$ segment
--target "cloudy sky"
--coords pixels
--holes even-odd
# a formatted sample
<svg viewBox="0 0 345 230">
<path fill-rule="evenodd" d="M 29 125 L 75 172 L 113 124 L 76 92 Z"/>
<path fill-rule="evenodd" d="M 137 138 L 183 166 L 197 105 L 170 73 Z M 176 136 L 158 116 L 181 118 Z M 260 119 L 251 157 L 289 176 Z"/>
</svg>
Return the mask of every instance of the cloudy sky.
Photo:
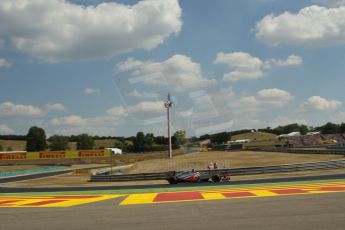
<svg viewBox="0 0 345 230">
<path fill-rule="evenodd" d="M 0 0 L 0 134 L 25 134 L 30 126 L 36 125 L 44 128 L 48 134 L 79 134 L 84 132 L 95 135 L 129 136 L 141 131 L 162 135 L 166 133 L 165 111 L 162 102 L 170 91 L 174 102 L 172 112 L 174 130 L 185 129 L 189 136 L 248 128 L 273 127 L 295 122 L 315 126 L 330 121 L 339 123 L 345 121 L 345 0 L 245 0 L 239 1 L 217 0 Z"/>
</svg>

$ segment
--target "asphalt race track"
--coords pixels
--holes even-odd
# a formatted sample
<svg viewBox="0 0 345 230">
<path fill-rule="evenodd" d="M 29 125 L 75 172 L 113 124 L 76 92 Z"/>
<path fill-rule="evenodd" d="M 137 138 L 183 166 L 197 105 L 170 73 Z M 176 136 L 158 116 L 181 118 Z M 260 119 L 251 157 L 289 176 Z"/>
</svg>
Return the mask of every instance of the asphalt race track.
<svg viewBox="0 0 345 230">
<path fill-rule="evenodd" d="M 1 229 L 11 230 L 16 229 L 50 229 L 54 230 L 67 229 L 145 229 L 149 230 L 156 229 L 245 229 L 309 229 L 317 230 L 322 229 L 343 230 L 345 213 L 345 193 L 329 193 L 331 194 L 304 195 L 242 199 L 196 202 L 166 203 L 151 205 L 119 206 L 120 199 L 107 200 L 84 205 L 65 208 L 0 208 L 0 217 Z"/>
<path fill-rule="evenodd" d="M 167 191 L 163 188 L 156 190 L 128 190 L 122 193 L 115 191 L 103 191 L 64 193 L 34 193 L 0 194 L 0 218 L 1 228 L 6 230 L 21 229 L 37 230 L 42 229 L 126 229 L 197 229 L 302 229 L 311 229 L 315 230 L 328 229 L 337 230 L 344 229 L 345 205 L 345 179 L 337 180 L 309 181 L 291 183 L 277 183 L 249 185 L 237 185 L 209 187 L 191 187 L 187 190 Z"/>
</svg>

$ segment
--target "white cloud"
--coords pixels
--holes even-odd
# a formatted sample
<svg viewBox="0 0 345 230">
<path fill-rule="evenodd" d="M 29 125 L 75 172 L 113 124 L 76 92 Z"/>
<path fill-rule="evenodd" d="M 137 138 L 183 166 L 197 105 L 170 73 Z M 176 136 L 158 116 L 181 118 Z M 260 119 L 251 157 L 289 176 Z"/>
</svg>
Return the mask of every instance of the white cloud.
<svg viewBox="0 0 345 230">
<path fill-rule="evenodd" d="M 15 104 L 11 102 L 5 102 L 1 104 L 0 105 L 0 115 L 5 116 L 32 117 L 41 117 L 45 115 L 44 111 L 42 109 L 31 105 Z"/>
<path fill-rule="evenodd" d="M 252 79 L 256 79 L 261 77 L 265 75 L 264 74 L 261 70 L 250 71 L 237 70 L 224 74 L 223 80 L 235 82 L 241 80 Z"/>
<path fill-rule="evenodd" d="M 46 110 L 51 111 L 65 111 L 66 109 L 64 105 L 60 103 L 56 103 L 54 104 L 48 104 L 45 106 Z"/>
<path fill-rule="evenodd" d="M 89 88 L 85 88 L 83 91 L 84 94 L 100 94 L 100 90 L 98 89 Z"/>
<path fill-rule="evenodd" d="M 54 118 L 51 122 L 52 125 L 64 125 L 73 126 L 80 125 L 84 125 L 86 124 L 85 119 L 82 118 L 82 117 L 75 115 L 71 115 L 69 116 L 58 118 Z"/>
<path fill-rule="evenodd" d="M 193 124 L 197 121 L 204 126 L 209 120 L 212 127 L 219 127 L 217 126 L 231 121 L 233 125 L 230 129 L 256 128 L 263 127 L 268 124 L 264 122 L 266 116 L 270 114 L 274 108 L 278 113 L 284 105 L 285 107 L 294 97 L 291 93 L 281 89 L 264 89 L 252 94 L 236 93 L 230 88 L 211 93 L 203 94 L 194 99 L 195 103 L 187 115 L 191 119 Z M 205 103 L 206 105 L 206 109 L 204 109 Z"/>
<path fill-rule="evenodd" d="M 235 81 L 247 79 L 256 79 L 265 76 L 261 69 L 263 65 L 263 63 L 259 58 L 251 56 L 250 54 L 242 52 L 227 53 L 219 52 L 214 62 L 216 64 L 221 64 L 225 65 L 235 70 L 225 74 L 224 75 L 223 79 L 227 81 Z"/>
<path fill-rule="evenodd" d="M 296 14 L 288 12 L 283 13 L 277 16 L 272 15 L 268 15 L 258 22 L 256 26 L 256 38 L 270 45 L 287 44 L 302 46 L 324 46 L 340 44 L 345 44 L 345 7 L 329 8 L 312 5 L 301 10 Z"/>
<path fill-rule="evenodd" d="M 337 100 L 328 100 L 319 96 L 313 96 L 309 98 L 306 101 L 300 105 L 300 111 L 317 110 L 322 111 L 326 111 L 339 109 L 342 105 L 342 102 Z"/>
<path fill-rule="evenodd" d="M 216 83 L 216 80 L 210 80 L 204 77 L 201 70 L 200 64 L 193 62 L 191 58 L 183 55 L 175 55 L 170 58 L 162 62 L 144 62 L 132 59 L 128 59 L 127 61 L 118 63 L 117 66 L 117 70 L 121 72 L 129 72 L 130 80 L 140 82 L 144 84 L 151 85 L 165 86 L 176 92 L 181 92 L 199 89 L 203 88 Z"/>
<path fill-rule="evenodd" d="M 281 107 L 283 106 L 295 98 L 291 93 L 280 89 L 274 88 L 271 89 L 265 89 L 258 92 L 258 97 L 257 95 L 258 101 L 259 99 L 262 104 L 268 104 L 274 107 Z"/>
<path fill-rule="evenodd" d="M 341 6 L 345 5 L 345 0 L 317 0 L 316 2 L 322 3 L 326 5 L 334 7 Z"/>
<path fill-rule="evenodd" d="M 110 109 L 107 110 L 106 114 L 110 116 L 123 117 L 127 116 L 128 114 L 127 110 L 122 106 L 117 106 L 115 107 L 114 107 Z"/>
<path fill-rule="evenodd" d="M 11 134 L 12 134 L 16 132 L 5 124 L 0 124 L 0 134 L 4 135 Z"/>
<path fill-rule="evenodd" d="M 160 95 L 158 93 L 150 92 L 145 92 L 141 93 L 136 90 L 134 90 L 126 95 L 129 97 L 138 98 L 158 98 Z"/>
<path fill-rule="evenodd" d="M 2 58 L 0 58 L 0 68 L 8 68 L 12 66 L 13 64 L 7 60 Z"/>
<path fill-rule="evenodd" d="M 243 114 L 246 112 L 260 112 L 269 110 L 275 108 L 283 107 L 296 97 L 291 94 L 292 93 L 276 88 L 270 89 L 265 89 L 258 91 L 256 95 L 248 96 L 236 96 L 231 100 L 230 107 L 234 110 L 236 110 L 239 115 Z"/>
<path fill-rule="evenodd" d="M 274 128 L 280 126 L 288 125 L 291 124 L 295 124 L 295 123 L 299 124 L 308 125 L 308 122 L 306 120 L 302 119 L 296 119 L 283 116 L 278 116 L 274 121 L 269 124 L 270 127 Z"/>
<path fill-rule="evenodd" d="M 221 52 L 219 53 L 218 53 L 216 58 L 217 59 L 213 62 L 217 64 L 222 64 L 226 65 L 231 68 L 240 69 L 260 69 L 263 64 L 263 63 L 259 58 L 251 56 L 250 54 L 243 52 L 225 53 Z"/>
<path fill-rule="evenodd" d="M 219 52 L 214 62 L 216 64 L 222 64 L 227 66 L 232 69 L 230 72 L 224 74 L 223 80 L 235 82 L 240 80 L 257 79 L 262 77 L 266 75 L 263 70 L 266 68 L 270 68 L 274 66 L 285 66 L 300 65 L 302 62 L 302 58 L 298 56 L 294 55 L 290 55 L 286 60 L 273 59 L 267 60 L 269 61 L 264 61 L 257 57 L 255 57 L 248 53 L 243 52 L 239 52 L 227 53 Z"/>
<path fill-rule="evenodd" d="M 50 124 L 56 126 L 85 126 L 89 127 L 98 126 L 109 126 L 118 125 L 123 123 L 125 118 L 128 117 L 129 113 L 138 113 L 140 114 L 145 113 L 160 112 L 164 112 L 164 107 L 162 102 L 155 102 L 145 101 L 134 105 L 130 105 L 126 107 L 120 106 L 113 107 L 107 110 L 104 115 L 93 117 L 84 117 L 77 115 L 73 115 L 55 118 L 50 121 Z"/>
<path fill-rule="evenodd" d="M 108 58 L 120 53 L 128 52 L 137 49 L 152 49 L 163 43 L 170 35 L 179 33 L 182 25 L 181 17 L 182 11 L 177 0 L 146 0 L 140 1 L 134 5 L 126 5 L 113 2 L 105 2 L 97 5 L 83 6 L 64 0 L 0 0 L 0 35 L 10 40 L 16 49 L 23 52 L 46 61 L 77 60 Z"/>
<path fill-rule="evenodd" d="M 300 57 L 295 55 L 291 55 L 285 60 L 273 59 L 269 59 L 271 60 L 265 62 L 266 67 L 269 68 L 273 66 L 288 66 L 301 65 L 303 61 L 304 60 Z"/>
<path fill-rule="evenodd" d="M 141 102 L 135 105 L 131 105 L 127 107 L 128 112 L 136 113 L 141 112 L 162 112 L 164 111 L 164 107 L 163 103 L 159 101 L 155 102 L 151 102 L 147 101 L 149 102 Z"/>
<path fill-rule="evenodd" d="M 107 116 L 89 117 L 83 117 L 76 115 L 72 115 L 68 116 L 62 117 L 52 119 L 49 123 L 55 126 L 76 126 L 95 127 L 100 126 L 117 125 L 122 123 L 121 117 L 110 116 L 106 115 Z"/>
<path fill-rule="evenodd" d="M 66 127 L 53 129 L 55 134 L 66 135 L 78 135 L 84 133 L 86 133 L 90 135 L 109 136 L 119 135 L 118 136 L 124 135 L 116 128 L 118 127 L 104 126 L 73 126 L 69 127 Z"/>
</svg>

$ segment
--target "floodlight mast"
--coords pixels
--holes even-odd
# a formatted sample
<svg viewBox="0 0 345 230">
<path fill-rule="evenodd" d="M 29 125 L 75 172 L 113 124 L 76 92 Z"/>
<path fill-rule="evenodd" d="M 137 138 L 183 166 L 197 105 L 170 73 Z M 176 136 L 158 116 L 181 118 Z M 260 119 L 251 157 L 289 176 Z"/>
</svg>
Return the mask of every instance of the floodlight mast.
<svg viewBox="0 0 345 230">
<path fill-rule="evenodd" d="M 171 108 L 173 103 L 170 98 L 170 94 L 168 94 L 167 101 L 164 102 L 164 105 L 167 110 L 167 120 L 168 132 L 169 148 L 169 158 L 172 158 L 172 147 L 171 134 L 171 130 L 170 113 L 170 108 Z"/>
</svg>

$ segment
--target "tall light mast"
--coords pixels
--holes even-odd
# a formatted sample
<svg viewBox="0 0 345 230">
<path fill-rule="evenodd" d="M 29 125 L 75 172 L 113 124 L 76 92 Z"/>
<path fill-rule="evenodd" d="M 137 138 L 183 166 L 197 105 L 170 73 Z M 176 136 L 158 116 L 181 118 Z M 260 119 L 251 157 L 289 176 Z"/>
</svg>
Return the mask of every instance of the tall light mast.
<svg viewBox="0 0 345 230">
<path fill-rule="evenodd" d="M 168 132 L 169 148 L 169 158 L 172 158 L 172 149 L 171 134 L 171 130 L 170 113 L 170 108 L 171 108 L 173 103 L 170 98 L 170 94 L 168 94 L 167 101 L 164 102 L 164 105 L 167 110 L 167 120 Z"/>
</svg>

